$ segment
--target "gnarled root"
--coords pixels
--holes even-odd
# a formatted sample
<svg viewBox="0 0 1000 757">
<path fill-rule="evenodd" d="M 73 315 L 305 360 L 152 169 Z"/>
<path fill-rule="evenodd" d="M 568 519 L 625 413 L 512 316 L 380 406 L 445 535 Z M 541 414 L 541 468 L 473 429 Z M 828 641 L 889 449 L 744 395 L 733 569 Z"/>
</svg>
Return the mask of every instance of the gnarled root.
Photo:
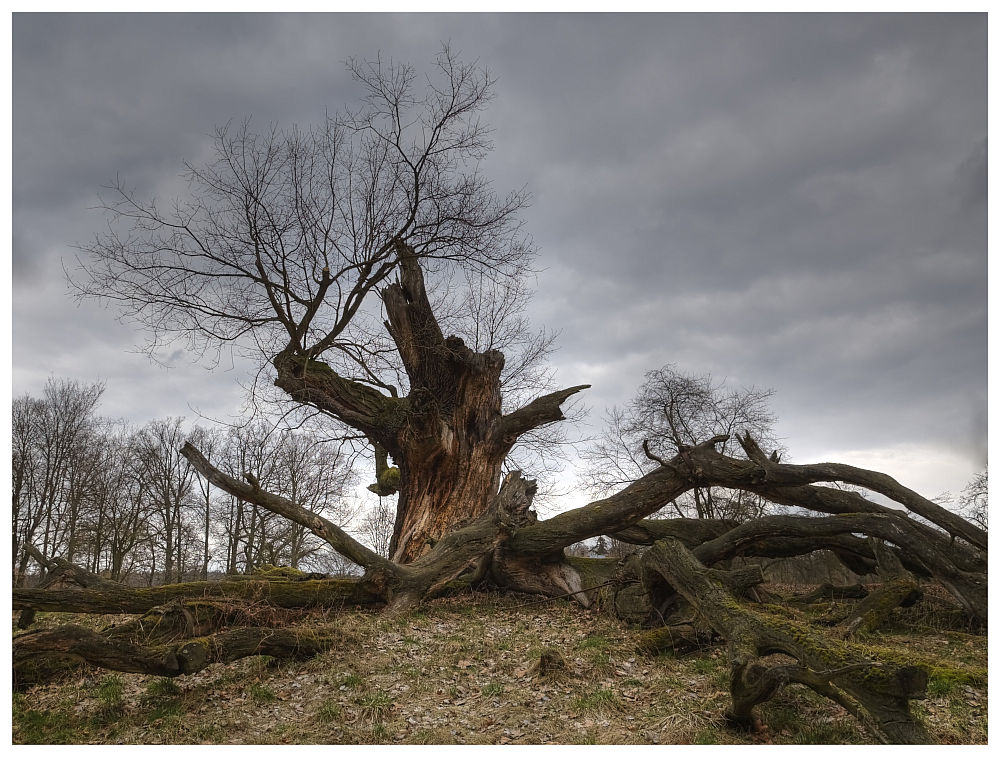
<svg viewBox="0 0 1000 757">
<path fill-rule="evenodd" d="M 658 541 L 645 555 L 643 562 L 645 571 L 656 571 L 690 603 L 715 631 L 726 639 L 731 673 L 731 723 L 745 725 L 751 723 L 753 707 L 769 699 L 788 683 L 800 683 L 837 702 L 871 728 L 882 741 L 890 743 L 925 743 L 929 737 L 909 711 L 909 701 L 926 695 L 927 671 L 917 667 L 867 660 L 860 649 L 796 622 L 744 606 L 676 539 Z M 798 665 L 769 666 L 762 662 L 764 656 L 780 652 L 793 657 Z"/>
</svg>

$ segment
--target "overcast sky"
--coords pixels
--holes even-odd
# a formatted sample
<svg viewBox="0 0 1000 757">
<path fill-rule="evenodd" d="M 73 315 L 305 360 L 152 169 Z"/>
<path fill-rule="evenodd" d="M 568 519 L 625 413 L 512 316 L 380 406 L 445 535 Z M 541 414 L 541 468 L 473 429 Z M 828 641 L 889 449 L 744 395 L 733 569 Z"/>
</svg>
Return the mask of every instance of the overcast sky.
<svg viewBox="0 0 1000 757">
<path fill-rule="evenodd" d="M 315 124 L 358 94 L 343 66 L 347 56 L 391 56 L 427 69 L 442 40 L 489 67 L 499 82 L 488 113 L 497 147 L 484 166 L 500 191 L 526 186 L 535 199 L 523 218 L 542 253 L 532 322 L 561 332 L 555 363 L 562 384 L 588 383 L 589 423 L 598 428 L 606 406 L 627 401 L 649 370 L 672 362 L 682 369 L 774 389 L 779 433 L 795 462 L 833 460 L 884 470 L 929 496 L 959 489 L 986 464 L 987 332 L 987 23 L 982 15 L 196 15 L 15 15 L 13 21 L 13 392 L 39 393 L 48 375 L 107 383 L 103 412 L 140 422 L 169 415 L 224 417 L 241 406 L 240 369 L 225 371 L 178 359 L 166 370 L 133 351 L 143 337 L 96 304 L 77 305 L 68 295 L 62 264 L 104 224 L 94 207 L 99 189 L 120 175 L 142 195 L 170 196 L 180 190 L 181 161 L 205 158 L 212 126 L 252 114 L 256 123 Z"/>
</svg>

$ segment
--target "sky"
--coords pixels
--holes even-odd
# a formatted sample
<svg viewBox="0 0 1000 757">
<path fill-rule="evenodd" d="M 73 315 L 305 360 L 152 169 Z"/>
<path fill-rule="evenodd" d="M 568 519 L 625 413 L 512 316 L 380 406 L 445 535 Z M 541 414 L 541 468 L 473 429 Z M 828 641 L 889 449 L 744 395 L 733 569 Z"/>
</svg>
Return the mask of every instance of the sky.
<svg viewBox="0 0 1000 757">
<path fill-rule="evenodd" d="M 103 413 L 140 422 L 167 416 L 226 418 L 240 411 L 246 365 L 209 366 L 183 354 L 160 366 L 138 351 L 143 335 L 95 302 L 78 303 L 68 294 L 75 249 L 104 228 L 97 195 L 119 175 L 141 195 L 166 199 L 183 194 L 182 163 L 208 158 L 213 127 L 252 115 L 256 124 L 313 125 L 358 97 L 343 62 L 349 57 L 394 57 L 428 71 L 443 40 L 497 76 L 496 97 L 486 113 L 496 147 L 482 167 L 500 192 L 526 187 L 534 199 L 522 217 L 540 252 L 536 296 L 529 312 L 533 324 L 561 332 L 553 362 L 562 385 L 590 383 L 581 435 L 599 430 L 607 407 L 628 402 L 648 371 L 669 363 L 740 386 L 772 387 L 779 435 L 794 462 L 836 461 L 881 470 L 928 496 L 957 492 L 987 464 L 987 26 L 985 14 L 722 15 L 402 15 L 120 15 L 13 15 L 13 395 L 40 393 L 48 376 L 106 383 Z"/>
</svg>

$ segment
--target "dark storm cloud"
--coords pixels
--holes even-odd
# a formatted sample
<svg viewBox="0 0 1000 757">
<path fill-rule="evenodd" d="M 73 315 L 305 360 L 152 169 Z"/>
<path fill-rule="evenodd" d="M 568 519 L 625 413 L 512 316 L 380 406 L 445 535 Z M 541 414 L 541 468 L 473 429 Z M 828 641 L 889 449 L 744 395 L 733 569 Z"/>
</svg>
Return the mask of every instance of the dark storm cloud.
<svg viewBox="0 0 1000 757">
<path fill-rule="evenodd" d="M 442 39 L 486 65 L 498 76 L 497 97 L 488 114 L 497 146 L 484 168 L 502 191 L 526 185 L 535 198 L 524 219 L 542 251 L 533 320 L 563 332 L 556 361 L 564 383 L 594 382 L 588 398 L 597 425 L 605 405 L 626 401 L 648 370 L 666 363 L 773 388 L 786 442 L 795 458 L 912 446 L 905 473 L 951 455 L 929 494 L 958 486 L 985 462 L 986 334 L 986 15 L 396 15 L 135 16 L 15 15 L 13 34 L 15 392 L 36 391 L 47 373 L 108 380 L 115 411 L 142 420 L 162 413 L 190 414 L 189 400 L 215 415 L 239 406 L 234 371 L 219 375 L 177 361 L 168 373 L 125 351 L 138 337 L 91 303 L 78 308 L 65 296 L 60 261 L 101 226 L 95 192 L 119 174 L 142 193 L 168 197 L 184 190 L 178 176 L 183 161 L 204 159 L 212 126 L 252 114 L 256 123 L 315 123 L 357 95 L 342 66 L 347 56 L 389 55 L 425 68 Z"/>
</svg>

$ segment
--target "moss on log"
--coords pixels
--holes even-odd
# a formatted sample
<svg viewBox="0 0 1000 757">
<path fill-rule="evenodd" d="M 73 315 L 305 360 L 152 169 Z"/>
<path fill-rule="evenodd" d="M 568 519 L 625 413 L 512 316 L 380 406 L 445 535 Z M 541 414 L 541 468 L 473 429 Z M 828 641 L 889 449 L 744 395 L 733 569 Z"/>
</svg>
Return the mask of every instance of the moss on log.
<svg viewBox="0 0 1000 757">
<path fill-rule="evenodd" d="M 120 613 L 139 614 L 178 599 L 218 598 L 265 602 L 275 607 L 290 609 L 304 609 L 316 607 L 375 606 L 382 604 L 383 600 L 358 579 L 325 579 L 304 581 L 236 580 L 180 583 L 148 588 L 133 588 L 110 586 L 84 590 L 44 589 L 13 589 L 12 608 L 18 610 L 28 608 L 45 611 L 106 614 Z"/>
<path fill-rule="evenodd" d="M 925 697 L 928 674 L 923 668 L 910 664 L 899 664 L 872 660 L 862 648 L 831 638 L 805 624 L 772 614 L 763 608 L 753 609 L 738 602 L 680 542 L 674 539 L 659 540 L 646 554 L 643 560 L 646 571 L 656 571 L 692 605 L 714 630 L 726 639 L 731 673 L 731 722 L 741 725 L 752 724 L 752 707 L 770 698 L 782 687 L 790 683 L 800 683 L 837 702 L 871 728 L 881 740 L 891 743 L 925 743 L 929 736 L 909 710 L 909 700 Z M 762 659 L 777 652 L 795 658 L 796 665 L 765 665 Z"/>
<path fill-rule="evenodd" d="M 214 663 L 226 663 L 249 656 L 266 655 L 282 658 L 305 658 L 331 648 L 339 639 L 325 630 L 302 631 L 278 628 L 238 628 L 183 641 L 179 643 L 144 646 L 104 635 L 76 625 L 66 625 L 55 629 L 32 631 L 16 636 L 13 641 L 13 681 L 15 688 L 36 681 L 40 673 L 53 669 L 68 658 L 80 660 L 95 666 L 117 671 L 173 677 L 195 673 Z"/>
</svg>

